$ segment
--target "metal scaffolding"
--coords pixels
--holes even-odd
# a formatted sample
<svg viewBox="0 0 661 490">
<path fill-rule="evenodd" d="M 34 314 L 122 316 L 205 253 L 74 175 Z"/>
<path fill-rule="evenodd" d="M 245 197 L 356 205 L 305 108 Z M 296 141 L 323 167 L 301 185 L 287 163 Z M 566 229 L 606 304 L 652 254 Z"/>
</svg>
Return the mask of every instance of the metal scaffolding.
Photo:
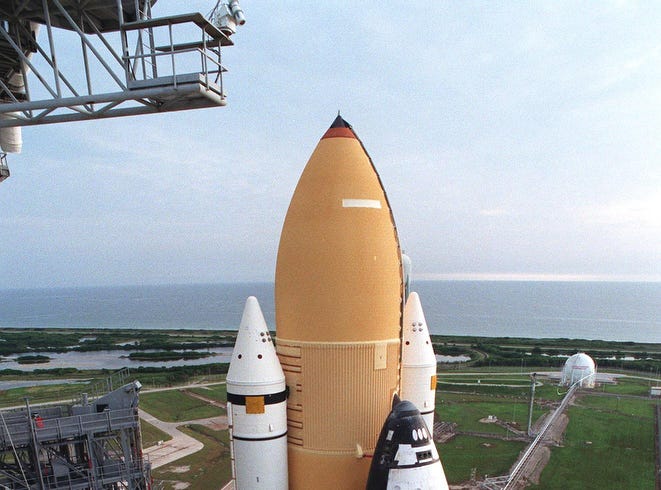
<svg viewBox="0 0 661 490">
<path fill-rule="evenodd" d="M 230 38 L 237 24 L 244 23 L 243 15 L 236 1 L 223 2 L 212 22 L 200 13 L 152 17 L 152 5 L 156 0 L 0 0 L 0 128 L 124 116 L 226 105 L 222 76 L 226 70 L 222 64 L 221 48 L 233 44 Z M 77 56 L 72 48 L 76 43 L 80 46 Z"/>
<path fill-rule="evenodd" d="M 0 412 L 0 488 L 18 490 L 50 489 L 87 490 L 108 489 L 147 490 L 151 485 L 150 464 L 143 459 L 138 411 L 138 394 L 141 384 L 135 380 L 93 401 L 84 396 L 81 404 L 65 405 L 31 406 L 27 401 L 24 409 Z"/>
</svg>

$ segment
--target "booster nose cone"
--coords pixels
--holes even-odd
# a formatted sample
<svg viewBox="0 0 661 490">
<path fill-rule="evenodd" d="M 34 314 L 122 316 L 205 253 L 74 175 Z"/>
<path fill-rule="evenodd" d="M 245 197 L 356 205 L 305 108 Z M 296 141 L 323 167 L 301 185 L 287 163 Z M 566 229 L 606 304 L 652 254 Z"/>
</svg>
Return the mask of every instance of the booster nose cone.
<svg viewBox="0 0 661 490">
<path fill-rule="evenodd" d="M 411 292 L 405 306 L 403 319 L 403 329 L 402 336 L 404 344 L 402 352 L 402 364 L 408 366 L 436 366 L 436 360 L 431 341 L 429 332 L 419 296 L 416 292 Z"/>
<path fill-rule="evenodd" d="M 239 329 L 237 335 L 234 349 L 227 376 L 227 385 L 256 386 L 261 386 L 272 383 L 284 383 L 284 375 L 275 351 L 274 345 L 257 299 L 253 295 L 247 299 Z"/>
<path fill-rule="evenodd" d="M 286 437 L 287 433 L 286 408 L 287 393 L 284 374 L 278 359 L 264 318 L 256 298 L 250 296 L 246 302 L 227 376 L 227 408 L 231 447 L 234 488 L 238 490 L 252 490 L 260 488 L 272 490 L 288 490 Z"/>
<path fill-rule="evenodd" d="M 402 366 L 401 389 L 402 397 L 411 401 L 418 407 L 429 428 L 433 430 L 436 388 L 437 381 L 436 376 L 437 363 L 426 322 L 419 297 L 416 292 L 411 292 L 405 306 L 403 319 L 402 346 Z"/>
</svg>

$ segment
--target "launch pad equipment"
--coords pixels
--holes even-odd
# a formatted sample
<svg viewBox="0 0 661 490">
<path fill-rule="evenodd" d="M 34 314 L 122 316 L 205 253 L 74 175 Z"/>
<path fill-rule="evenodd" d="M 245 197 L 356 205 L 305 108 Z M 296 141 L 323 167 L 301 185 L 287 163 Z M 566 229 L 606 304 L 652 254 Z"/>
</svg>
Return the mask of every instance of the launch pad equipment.
<svg viewBox="0 0 661 490">
<path fill-rule="evenodd" d="M 22 144 L 20 127 L 25 126 L 174 111 L 227 105 L 223 84 L 223 74 L 226 70 L 222 63 L 221 48 L 234 45 L 230 37 L 246 20 L 237 0 L 219 0 L 210 16 L 213 22 L 200 13 L 189 13 L 159 17 L 152 17 L 152 7 L 157 0 L 0 0 L 0 147 L 3 153 L 20 153 Z M 0 171 L 0 182 L 9 173 Z"/>
<path fill-rule="evenodd" d="M 79 403 L 69 405 L 55 405 L 33 406 L 26 402 L 26 408 L 0 412 L 0 488 L 15 490 L 53 489 L 82 490 L 92 489 L 133 490 L 146 490 L 151 486 L 150 464 L 143 460 L 138 412 L 138 394 L 142 385 L 137 381 L 133 381 L 92 401 L 84 394 Z"/>
<path fill-rule="evenodd" d="M 220 28 L 198 12 L 153 18 L 152 7 L 156 0 L 93 0 L 82 2 L 75 0 L 27 0 L 19 2 L 0 0 L 0 88 L 0 128 L 131 115 L 226 105 L 222 77 L 221 48 L 234 45 L 230 38 L 237 22 L 222 16 L 216 18 Z M 72 42 L 80 43 L 81 55 L 80 60 L 73 60 Z M 235 8 L 241 22 L 245 22 L 242 11 Z M 38 36 L 40 28 L 46 30 L 46 36 Z M 67 44 L 66 56 L 60 53 Z"/>
<path fill-rule="evenodd" d="M 0 153 L 0 182 L 1 182 L 8 178 L 10 175 L 9 167 L 8 167 L 6 159 L 6 154 L 2 153 Z"/>
</svg>

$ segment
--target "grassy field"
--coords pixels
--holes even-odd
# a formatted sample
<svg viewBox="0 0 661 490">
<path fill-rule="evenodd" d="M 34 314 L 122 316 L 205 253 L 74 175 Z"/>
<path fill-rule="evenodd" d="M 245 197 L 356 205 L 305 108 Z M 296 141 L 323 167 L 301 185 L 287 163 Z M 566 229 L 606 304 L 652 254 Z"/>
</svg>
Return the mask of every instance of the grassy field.
<svg viewBox="0 0 661 490">
<path fill-rule="evenodd" d="M 506 474 L 521 450 L 525 447 L 525 443 L 514 441 L 506 441 L 469 436 L 458 436 L 446 444 L 437 444 L 438 451 L 449 483 L 454 484 L 470 480 L 472 470 L 475 469 L 476 476 L 480 478 L 486 475 L 493 476 Z"/>
<path fill-rule="evenodd" d="M 569 412 L 569 423 L 563 447 L 552 448 L 550 461 L 542 476 L 539 489 L 609 489 L 617 481 L 617 488 L 654 489 L 653 415 L 650 400 L 634 398 L 630 395 L 648 395 L 650 385 L 658 383 L 632 377 L 622 377 L 615 385 L 598 386 L 596 392 L 615 396 L 581 395 Z M 524 431 L 527 425 L 530 377 L 517 366 L 482 368 L 455 366 L 452 371 L 440 372 L 437 395 L 437 420 L 457 422 L 459 431 L 475 431 L 505 436 L 505 429 L 494 424 L 479 423 L 481 418 L 491 415 L 508 422 L 514 420 Z M 478 478 L 506 473 L 523 447 L 521 442 L 459 435 L 449 442 L 438 446 L 449 482 L 458 483 L 468 480 L 474 468 Z M 166 481 L 165 489 L 173 489 L 176 482 L 190 483 L 189 489 L 218 488 L 230 478 L 229 453 L 226 431 L 217 432 L 201 426 L 194 425 L 183 429 L 206 445 L 202 451 L 155 471 L 155 479 Z M 223 380 L 225 375 L 208 370 L 193 374 L 155 371 L 132 372 L 133 377 L 144 384 L 139 406 L 162 420 L 177 422 L 222 415 L 223 410 L 179 391 L 145 393 L 146 388 L 195 381 Z M 60 384 L 30 388 L 18 388 L 0 392 L 0 406 L 23 405 L 25 395 L 34 403 L 50 400 L 69 400 L 89 388 L 84 384 Z M 536 388 L 536 399 L 557 402 L 562 398 L 554 382 L 542 379 L 543 385 Z M 187 390 L 208 398 L 224 402 L 227 397 L 225 384 Z M 143 422 L 144 447 L 169 437 Z M 103 379 L 109 373 L 99 372 L 62 374 L 65 378 Z M 3 375 L 0 379 L 50 379 L 53 375 L 45 374 Z M 547 411 L 536 404 L 533 415 L 534 419 Z M 190 471 L 182 473 L 184 467 L 190 467 Z M 451 374 L 461 368 L 461 374 Z"/>
<path fill-rule="evenodd" d="M 0 408 L 15 406 L 24 406 L 26 396 L 31 404 L 35 404 L 60 400 L 70 400 L 77 397 L 86 390 L 88 383 L 86 381 L 79 383 L 68 383 L 16 388 L 0 391 Z"/>
<path fill-rule="evenodd" d="M 627 417 L 637 417 L 645 421 L 652 417 L 652 408 L 654 405 L 652 401 L 626 397 L 604 396 L 593 395 L 591 396 L 584 396 L 575 402 L 577 406 L 594 409 L 603 412 L 610 412 Z"/>
<path fill-rule="evenodd" d="M 650 382 L 649 380 L 639 379 L 634 377 L 626 376 L 626 377 L 619 378 L 618 384 L 605 384 L 598 388 L 598 391 L 606 393 L 610 393 L 628 395 L 632 395 L 645 396 L 649 395 L 650 386 L 657 386 L 659 383 Z"/>
<path fill-rule="evenodd" d="M 573 406 L 568 410 L 569 422 L 565 435 L 564 446 L 552 450 L 550 461 L 542 474 L 538 489 L 553 489 L 557 488 L 582 490 L 616 488 L 643 490 L 655 488 L 653 401 L 642 399 L 617 399 L 594 396 L 582 396 L 578 401 L 579 405 Z"/>
<path fill-rule="evenodd" d="M 189 425 L 179 429 L 204 443 L 204 448 L 198 452 L 153 471 L 153 479 L 164 482 L 164 490 L 173 490 L 177 488 L 182 488 L 181 483 L 188 484 L 187 490 L 206 490 L 219 488 L 231 479 L 229 435 L 227 430 L 215 431 L 201 425 Z M 187 468 L 190 470 L 184 472 L 180 471 Z"/>
<path fill-rule="evenodd" d="M 550 461 L 543 473 L 538 489 L 600 489 L 617 488 L 654 489 L 654 434 L 653 401 L 631 395 L 648 395 L 650 381 L 631 377 L 621 377 L 616 385 L 599 386 L 594 394 L 581 394 L 568 412 L 569 422 L 563 447 L 552 448 Z M 514 420 L 524 430 L 527 424 L 529 388 L 524 389 L 528 376 L 500 372 L 463 373 L 455 376 L 440 374 L 437 395 L 437 420 L 456 422 L 458 431 L 473 431 L 504 435 L 506 430 L 494 424 L 479 423 L 481 418 L 491 415 L 508 422 Z M 459 435 L 449 442 L 438 446 L 449 483 L 458 483 L 468 480 L 474 467 L 478 478 L 506 474 L 525 444 L 516 442 Z M 542 380 L 544 384 L 536 388 L 536 400 L 558 402 L 562 398 L 554 381 Z M 536 405 L 532 419 L 538 418 L 545 410 Z M 523 385 L 514 387 L 495 386 L 499 384 Z"/>
<path fill-rule="evenodd" d="M 507 430 L 493 423 L 484 423 L 479 420 L 491 415 L 496 416 L 499 420 L 509 422 L 516 422 L 521 430 L 525 430 L 527 426 L 529 405 L 525 402 L 519 402 L 506 399 L 497 399 L 489 400 L 485 399 L 470 401 L 465 398 L 457 398 L 448 401 L 449 395 L 442 397 L 443 403 L 437 403 L 437 413 L 443 421 L 457 423 L 457 431 L 472 431 L 505 435 Z M 534 420 L 545 411 L 535 408 L 533 412 Z"/>
<path fill-rule="evenodd" d="M 224 411 L 205 402 L 187 395 L 177 390 L 140 394 L 140 407 L 152 415 L 161 420 L 169 422 L 187 421 L 223 415 Z"/>
<path fill-rule="evenodd" d="M 226 384 L 211 385 L 213 386 L 187 389 L 192 392 L 211 399 L 222 402 L 226 402 L 227 398 Z"/>
<path fill-rule="evenodd" d="M 438 375 L 438 392 L 459 392 L 485 394 L 493 394 L 528 399 L 530 395 L 530 376 L 526 374 L 516 374 L 491 371 L 487 372 L 463 373 L 459 375 L 444 373 Z M 555 399 L 560 400 L 561 396 L 557 394 L 557 387 L 555 383 L 547 380 L 538 380 L 538 386 L 536 386 L 536 397 L 552 400 Z"/>
<path fill-rule="evenodd" d="M 47 385 L 0 390 L 0 408 L 15 406 L 23 406 L 25 402 L 25 396 L 29 398 L 31 404 L 58 401 L 70 402 L 73 398 L 78 398 L 82 392 L 90 392 L 90 387 L 103 382 L 108 378 L 109 373 L 96 370 L 90 370 L 55 376 L 51 374 L 43 373 L 1 374 L 0 381 L 47 380 L 66 378 L 61 384 Z M 151 388 L 166 387 L 172 385 L 173 374 L 169 371 L 144 373 L 139 370 L 132 370 L 129 380 L 138 379 L 143 385 L 143 393 L 140 397 L 145 396 L 144 391 Z M 181 382 L 191 383 L 196 382 L 221 382 L 225 380 L 225 374 L 200 374 L 185 377 Z M 223 396 L 219 400 L 225 401 L 224 386 L 222 387 L 211 387 L 212 393 L 207 393 L 207 397 L 216 399 L 216 396 Z M 65 381 L 70 379 L 78 381 L 75 383 Z"/>
<path fill-rule="evenodd" d="M 143 450 L 156 444 L 160 441 L 169 441 L 172 437 L 151 424 L 143 420 L 140 420 L 140 424 L 142 437 L 142 442 Z"/>
</svg>

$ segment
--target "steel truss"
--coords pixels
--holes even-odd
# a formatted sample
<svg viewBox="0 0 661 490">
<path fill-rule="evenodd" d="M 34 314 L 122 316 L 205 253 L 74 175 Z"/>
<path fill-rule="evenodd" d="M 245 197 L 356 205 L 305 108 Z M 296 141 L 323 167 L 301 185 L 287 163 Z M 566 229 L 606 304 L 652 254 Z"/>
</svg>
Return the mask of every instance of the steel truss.
<svg viewBox="0 0 661 490">
<path fill-rule="evenodd" d="M 143 459 L 140 426 L 138 415 L 138 394 L 141 384 L 133 381 L 91 402 L 86 396 L 81 404 L 54 406 L 33 406 L 26 402 L 26 409 L 0 412 L 0 488 L 7 490 L 148 490 L 152 483 L 149 462 Z"/>
<path fill-rule="evenodd" d="M 222 64 L 221 47 L 233 45 L 229 37 L 231 30 L 220 29 L 201 14 L 195 13 L 156 18 L 152 17 L 152 0 L 0 0 L 0 128 L 85 120 L 220 106 L 226 105 L 222 76 L 225 69 Z M 71 38 L 80 44 L 80 58 L 72 68 L 61 53 L 71 54 Z M 39 30 L 45 27 L 45 35 L 39 35 Z"/>
</svg>

